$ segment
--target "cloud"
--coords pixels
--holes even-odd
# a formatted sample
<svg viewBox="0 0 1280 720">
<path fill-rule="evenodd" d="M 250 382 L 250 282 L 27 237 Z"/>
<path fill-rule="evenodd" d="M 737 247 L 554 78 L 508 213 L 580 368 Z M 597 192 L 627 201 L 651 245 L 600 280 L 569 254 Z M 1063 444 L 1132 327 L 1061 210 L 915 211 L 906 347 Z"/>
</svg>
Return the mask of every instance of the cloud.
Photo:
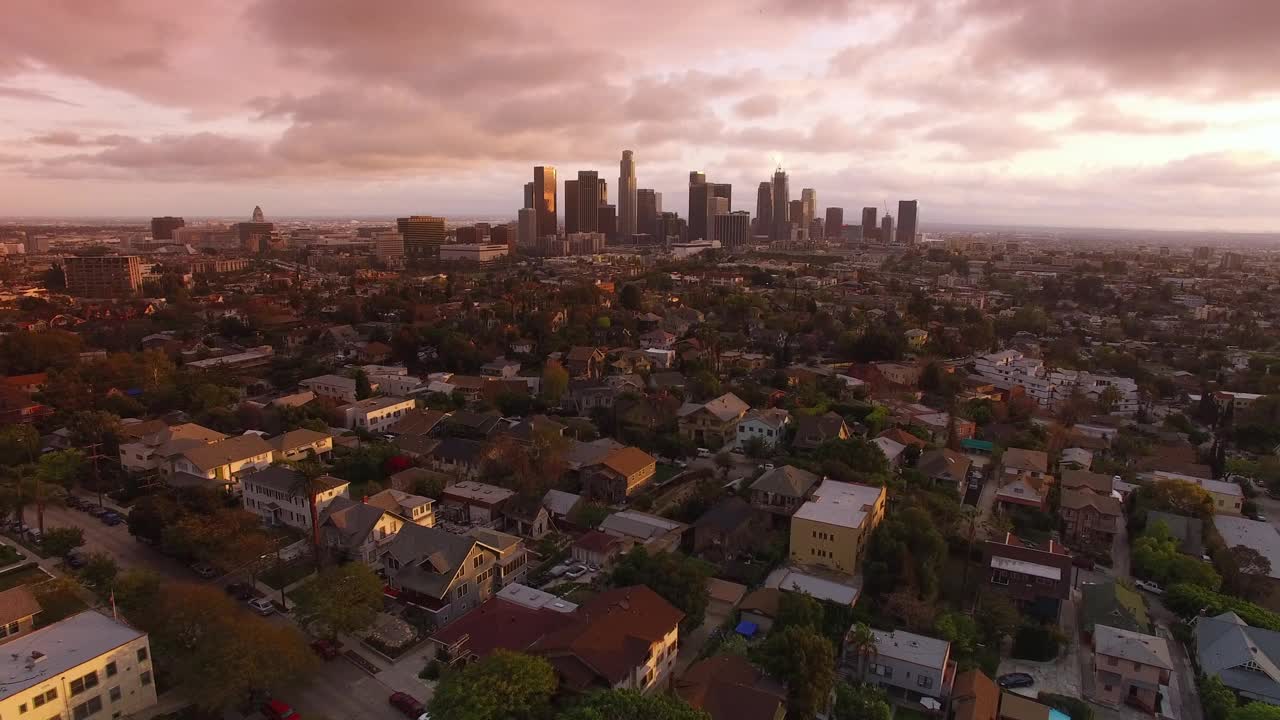
<svg viewBox="0 0 1280 720">
<path fill-rule="evenodd" d="M 1076 115 L 1066 128 L 1071 131 L 1082 133 L 1095 133 L 1157 135 L 1182 134 L 1199 132 L 1209 127 L 1205 122 L 1189 120 L 1171 120 L 1128 113 L 1110 105 L 1095 105 Z"/>
<path fill-rule="evenodd" d="M 747 119 L 758 119 L 776 115 L 780 109 L 780 103 L 776 95 L 768 94 L 756 94 L 738 101 L 734 106 L 734 112 L 740 117 Z"/>
<path fill-rule="evenodd" d="M 79 133 L 68 131 L 55 131 L 33 137 L 31 141 L 39 144 L 72 147 L 79 146 L 86 143 Z"/>
<path fill-rule="evenodd" d="M 1224 152 L 1214 152 L 1187 156 L 1157 167 L 1135 173 L 1135 178 L 1141 182 L 1160 185 L 1197 186 L 1231 189 L 1254 189 L 1274 187 L 1280 180 L 1280 158 L 1266 153 Z"/>
<path fill-rule="evenodd" d="M 149 179 L 165 179 L 199 181 L 222 180 L 245 177 L 264 177 L 272 174 L 273 169 L 261 145 L 251 140 L 210 133 L 199 133 L 190 135 L 166 135 L 149 139 L 115 138 L 116 144 L 96 152 L 65 155 L 48 159 L 39 164 L 34 171 L 37 176 L 68 178 L 100 177 L 113 178 L 145 177 Z"/>
<path fill-rule="evenodd" d="M 935 127 L 923 133 L 923 139 L 953 146 L 961 152 L 956 158 L 970 161 L 977 160 L 1003 159 L 1025 151 L 1050 147 L 1053 143 L 1049 134 L 1016 121 L 998 122 L 981 120 L 946 124 Z"/>
<path fill-rule="evenodd" d="M 48 93 L 42 91 L 26 88 L 7 86 L 0 86 L 0 97 L 6 97 L 21 100 L 54 103 L 72 106 L 76 106 L 77 104 L 60 98 Z"/>
</svg>

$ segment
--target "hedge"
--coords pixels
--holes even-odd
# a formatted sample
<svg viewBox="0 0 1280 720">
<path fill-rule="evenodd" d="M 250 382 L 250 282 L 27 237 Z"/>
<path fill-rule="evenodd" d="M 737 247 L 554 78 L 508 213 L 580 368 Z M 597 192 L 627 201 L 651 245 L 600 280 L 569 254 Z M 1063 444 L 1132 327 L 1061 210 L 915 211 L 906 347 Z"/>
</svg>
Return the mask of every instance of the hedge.
<svg viewBox="0 0 1280 720">
<path fill-rule="evenodd" d="M 1197 585 L 1184 583 L 1171 586 L 1164 597 L 1164 604 L 1172 610 L 1186 619 L 1204 613 L 1209 616 L 1216 616 L 1226 612 L 1233 612 L 1251 626 L 1280 632 L 1280 615 L 1240 598 L 1212 591 Z"/>
</svg>

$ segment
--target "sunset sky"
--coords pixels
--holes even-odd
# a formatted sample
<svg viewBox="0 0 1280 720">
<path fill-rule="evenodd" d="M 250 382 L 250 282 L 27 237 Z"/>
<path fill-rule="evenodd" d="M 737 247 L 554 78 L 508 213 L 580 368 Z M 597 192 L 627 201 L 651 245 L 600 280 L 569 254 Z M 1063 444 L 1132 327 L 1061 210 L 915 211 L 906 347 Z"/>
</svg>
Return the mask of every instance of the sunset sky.
<svg viewBox="0 0 1280 720">
<path fill-rule="evenodd" d="M 790 174 L 793 198 L 803 186 L 817 188 L 819 206 L 863 207 L 919 198 L 924 221 L 976 222 L 1252 231 L 1280 231 L 1280 3 L 1269 0 L 778 0 L 598 2 L 275 0 L 19 0 L 6 5 L 0 28 L 0 215 L 245 215 L 260 203 L 269 216 L 426 213 L 514 218 L 533 164 L 555 164 L 562 180 L 580 169 L 599 169 L 614 202 L 620 151 L 635 150 L 639 185 L 663 191 L 665 209 L 685 213 L 687 173 L 694 168 L 734 187 L 734 209 L 754 210 L 755 190 L 779 158 Z"/>
</svg>

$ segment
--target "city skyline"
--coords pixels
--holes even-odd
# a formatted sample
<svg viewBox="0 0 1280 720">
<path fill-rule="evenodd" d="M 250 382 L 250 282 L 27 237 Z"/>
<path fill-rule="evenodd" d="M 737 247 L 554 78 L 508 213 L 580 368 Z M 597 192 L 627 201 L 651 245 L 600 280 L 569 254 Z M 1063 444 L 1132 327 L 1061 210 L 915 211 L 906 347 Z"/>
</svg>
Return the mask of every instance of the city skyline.
<svg viewBox="0 0 1280 720">
<path fill-rule="evenodd" d="M 1121 8 L 1096 0 L 1025 5 L 1004 0 L 967 0 L 942 7 L 912 1 L 761 3 L 756 9 L 729 3 L 607 8 L 593 15 L 570 3 L 531 18 L 497 4 L 422 7 L 408 2 L 372 18 L 339 0 L 313 5 L 291 0 L 243 1 L 192 6 L 179 16 L 160 3 L 128 3 L 79 14 L 73 5 L 15 7 L 0 34 L 0 198 L 2 216 L 228 216 L 250 201 L 271 207 L 277 216 L 434 214 L 515 218 L 531 165 L 556 166 L 561 181 L 589 169 L 607 179 L 624 148 L 637 153 L 637 185 L 668 195 L 667 208 L 688 217 L 686 183 L 691 168 L 739 189 L 741 200 L 781 163 L 796 184 L 816 189 L 821 207 L 894 209 L 899 198 L 920 198 L 929 221 L 1253 232 L 1274 230 L 1279 213 L 1268 192 L 1280 177 L 1280 102 L 1267 68 L 1277 52 L 1266 32 L 1280 20 L 1277 6 L 1241 0 L 1215 4 L 1134 2 Z M 475 26 L 503 37 L 504 43 L 473 43 Z M 621 43 L 608 28 L 632 29 Z"/>
</svg>

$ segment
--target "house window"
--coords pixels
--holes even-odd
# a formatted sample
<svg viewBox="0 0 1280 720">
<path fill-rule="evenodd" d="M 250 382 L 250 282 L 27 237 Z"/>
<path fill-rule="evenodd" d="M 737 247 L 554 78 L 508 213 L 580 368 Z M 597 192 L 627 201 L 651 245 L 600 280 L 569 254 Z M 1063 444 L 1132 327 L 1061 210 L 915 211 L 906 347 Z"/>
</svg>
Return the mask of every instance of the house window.
<svg viewBox="0 0 1280 720">
<path fill-rule="evenodd" d="M 483 564 L 483 555 L 477 555 L 473 560 L 473 567 L 478 568 Z"/>
<path fill-rule="evenodd" d="M 122 695 L 121 691 L 119 686 L 114 686 L 109 689 L 109 698 L 111 702 L 117 702 L 121 699 Z"/>
<path fill-rule="evenodd" d="M 103 707 L 101 697 L 95 696 L 85 702 L 77 705 L 73 709 L 73 716 L 74 720 L 82 720 L 100 711 Z"/>
<path fill-rule="evenodd" d="M 991 580 L 992 584 L 1008 586 L 1010 584 L 1009 573 L 1005 570 L 997 569 L 992 572 Z"/>
<path fill-rule="evenodd" d="M 931 688 L 933 681 L 932 677 L 925 675 L 920 675 L 917 679 L 917 685 L 922 688 Z"/>
<path fill-rule="evenodd" d="M 1118 665 L 1118 658 L 1109 656 L 1107 659 L 1107 664 L 1110 666 L 1114 666 Z"/>
<path fill-rule="evenodd" d="M 117 673 L 117 664 L 113 661 L 106 664 L 106 673 L 108 677 L 114 677 Z"/>
<path fill-rule="evenodd" d="M 98 678 L 96 672 L 92 672 L 82 677 L 72 680 L 70 684 L 71 695 L 73 696 L 92 688 L 98 686 Z"/>
<path fill-rule="evenodd" d="M 469 585 L 465 583 L 457 588 L 456 595 L 459 599 L 467 595 L 469 591 Z"/>
<path fill-rule="evenodd" d="M 152 681 L 152 675 L 150 671 L 143 671 L 140 675 L 140 683 L 144 686 L 150 685 Z"/>
<path fill-rule="evenodd" d="M 27 712 L 28 708 L 27 704 L 23 703 L 25 704 L 20 704 L 18 710 L 19 710 L 19 714 L 24 714 Z"/>
<path fill-rule="evenodd" d="M 0 637 L 4 637 L 10 635 L 14 635 L 18 633 L 20 629 L 20 625 L 18 621 L 14 621 L 0 628 Z"/>
<path fill-rule="evenodd" d="M 1141 669 L 1141 665 L 1139 662 L 1135 661 L 1133 663 L 1133 667 L 1134 671 L 1138 671 Z"/>
<path fill-rule="evenodd" d="M 137 658 L 138 662 L 143 662 L 147 660 L 148 656 L 148 651 L 146 647 L 138 648 L 137 654 Z"/>
</svg>

